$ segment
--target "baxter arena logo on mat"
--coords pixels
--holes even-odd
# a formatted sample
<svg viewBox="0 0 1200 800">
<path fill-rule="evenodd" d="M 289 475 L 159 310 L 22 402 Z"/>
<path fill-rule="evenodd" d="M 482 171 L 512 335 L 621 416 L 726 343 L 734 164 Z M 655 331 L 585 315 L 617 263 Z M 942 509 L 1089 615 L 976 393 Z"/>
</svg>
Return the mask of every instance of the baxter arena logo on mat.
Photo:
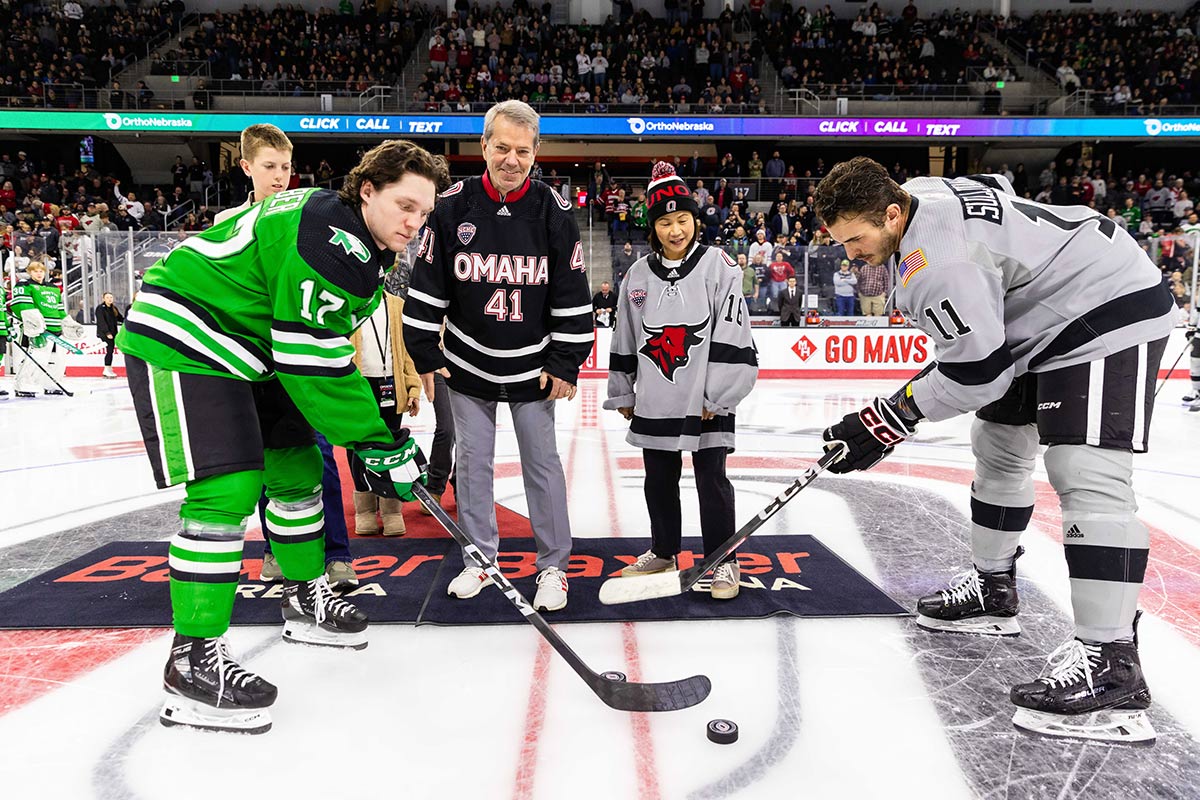
<svg viewBox="0 0 1200 800">
<path fill-rule="evenodd" d="M 805 362 L 818 350 L 813 342 L 803 335 L 791 348 L 800 359 Z"/>
</svg>

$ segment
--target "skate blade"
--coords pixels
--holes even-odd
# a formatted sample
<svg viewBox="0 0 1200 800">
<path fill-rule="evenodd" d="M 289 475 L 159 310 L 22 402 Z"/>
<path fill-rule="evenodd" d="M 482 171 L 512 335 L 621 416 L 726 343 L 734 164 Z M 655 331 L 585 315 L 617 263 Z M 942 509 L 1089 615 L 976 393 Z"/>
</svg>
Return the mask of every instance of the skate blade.
<svg viewBox="0 0 1200 800">
<path fill-rule="evenodd" d="M 1143 746 L 1153 745 L 1156 740 L 1156 732 L 1144 710 L 1105 710 L 1079 715 L 1058 715 L 1018 707 L 1011 722 L 1017 727 L 1047 737 L 1068 738 Z"/>
<path fill-rule="evenodd" d="M 915 619 L 919 626 L 932 631 L 1010 637 L 1020 635 L 1021 629 L 1016 617 L 1005 617 L 985 616 L 953 621 L 942 620 L 918 614 Z"/>
<path fill-rule="evenodd" d="M 285 621 L 282 637 L 285 642 L 316 647 L 361 650 L 368 646 L 367 631 L 335 633 L 315 625 L 294 621 Z"/>
<path fill-rule="evenodd" d="M 209 732 L 237 733 L 253 735 L 265 733 L 272 728 L 272 720 L 268 709 L 224 709 L 212 707 L 178 696 L 170 696 L 164 703 L 159 716 L 160 723 L 166 727 L 184 727 Z"/>
</svg>

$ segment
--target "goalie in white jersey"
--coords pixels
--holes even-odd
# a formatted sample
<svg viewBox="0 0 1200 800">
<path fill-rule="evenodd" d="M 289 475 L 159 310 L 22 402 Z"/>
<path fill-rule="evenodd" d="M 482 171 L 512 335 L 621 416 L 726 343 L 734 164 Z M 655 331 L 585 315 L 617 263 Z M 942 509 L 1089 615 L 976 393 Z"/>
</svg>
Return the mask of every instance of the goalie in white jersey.
<svg viewBox="0 0 1200 800">
<path fill-rule="evenodd" d="M 1004 177 L 919 178 L 898 186 L 879 163 L 862 157 L 838 164 L 818 185 L 815 211 L 852 258 L 897 265 L 896 306 L 935 342 L 937 361 L 890 398 L 880 398 L 825 431 L 825 439 L 846 442 L 849 453 L 831 471 L 867 470 L 913 433 L 919 420 L 937 421 L 975 410 L 971 440 L 977 463 L 972 489 L 972 568 L 918 603 L 918 624 L 933 629 L 997 635 L 1019 634 L 1015 565 L 1020 536 L 1033 514 L 1034 494 L 1032 475 L 1039 442 L 1049 446 L 1044 457 L 1047 474 L 1061 500 L 1063 533 L 1076 628 L 1075 637 L 1051 655 L 1048 675 L 1012 688 L 1016 725 L 1050 735 L 1143 742 L 1155 736 L 1144 711 L 1151 703 L 1138 656 L 1136 633 L 1137 601 L 1148 558 L 1149 533 L 1138 519 L 1131 485 L 1133 453 L 1146 451 L 1158 366 L 1177 312 L 1156 268 L 1129 235 L 1087 207 L 1051 207 L 1016 197 Z"/>
</svg>

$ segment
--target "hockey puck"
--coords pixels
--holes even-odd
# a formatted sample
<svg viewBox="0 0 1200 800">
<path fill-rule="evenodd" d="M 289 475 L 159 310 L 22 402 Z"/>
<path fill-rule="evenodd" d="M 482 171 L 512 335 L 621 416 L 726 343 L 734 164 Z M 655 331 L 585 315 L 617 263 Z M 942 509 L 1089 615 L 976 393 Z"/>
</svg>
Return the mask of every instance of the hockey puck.
<svg viewBox="0 0 1200 800">
<path fill-rule="evenodd" d="M 627 682 L 627 675 L 619 671 L 609 671 L 601 673 L 601 677 L 612 682 Z"/>
<path fill-rule="evenodd" d="M 715 719 L 708 722 L 707 727 L 707 738 L 714 743 L 723 744 L 730 744 L 736 742 L 739 734 L 738 727 L 734 722 L 724 719 Z"/>
</svg>

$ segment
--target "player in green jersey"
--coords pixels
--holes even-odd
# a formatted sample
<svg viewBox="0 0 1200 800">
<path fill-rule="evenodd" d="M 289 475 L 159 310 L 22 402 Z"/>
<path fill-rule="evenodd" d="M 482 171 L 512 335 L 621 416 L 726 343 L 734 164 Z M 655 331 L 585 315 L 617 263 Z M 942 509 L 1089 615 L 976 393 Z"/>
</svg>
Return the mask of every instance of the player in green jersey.
<svg viewBox="0 0 1200 800">
<path fill-rule="evenodd" d="M 276 687 L 234 662 L 221 639 L 228 626 L 240 570 L 244 527 L 264 485 L 268 496 L 266 532 L 285 578 L 283 608 L 285 641 L 359 649 L 366 646 L 366 615 L 331 592 L 324 574 L 324 511 L 321 501 L 322 460 L 311 429 L 357 454 L 372 492 L 411 500 L 411 482 L 420 479 L 423 459 L 411 437 L 395 441 L 379 417 L 369 385 L 353 366 L 349 336 L 380 303 L 384 256 L 404 249 L 432 211 L 437 191 L 449 181 L 446 161 L 409 142 L 392 140 L 373 148 L 349 175 L 340 193 L 306 188 L 281 192 L 183 243 L 149 270 L 116 343 L 126 355 L 131 393 L 158 486 L 186 485 L 181 529 L 170 544 L 169 565 L 175 639 L 164 677 L 168 698 L 159 717 L 164 724 L 257 733 L 268 729 Z"/>
<path fill-rule="evenodd" d="M 25 357 L 16 371 L 14 392 L 17 397 L 35 397 L 39 388 L 47 395 L 62 395 L 61 383 L 65 372 L 64 354 L 59 344 L 48 339 L 47 333 L 77 341 L 82 335 L 81 325 L 66 315 L 61 288 L 46 282 L 47 270 L 40 261 L 31 261 L 26 268 L 28 279 L 17 282 L 9 307 L 12 314 L 19 321 L 23 336 L 22 346 L 26 348 Z"/>
</svg>

